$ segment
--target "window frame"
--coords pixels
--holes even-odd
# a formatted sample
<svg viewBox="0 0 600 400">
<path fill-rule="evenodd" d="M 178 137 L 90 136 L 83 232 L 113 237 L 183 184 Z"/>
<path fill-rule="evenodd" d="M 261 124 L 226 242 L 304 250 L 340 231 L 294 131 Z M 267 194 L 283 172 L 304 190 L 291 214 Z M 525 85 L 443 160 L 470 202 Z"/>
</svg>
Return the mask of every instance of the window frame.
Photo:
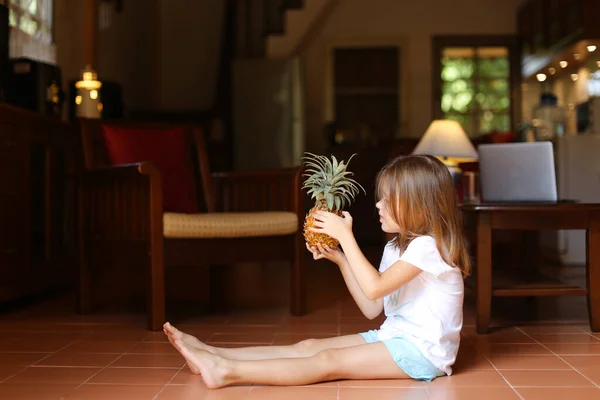
<svg viewBox="0 0 600 400">
<path fill-rule="evenodd" d="M 509 114 L 511 131 L 516 133 L 516 128 L 521 118 L 521 80 L 520 47 L 517 35 L 443 35 L 443 36 L 432 36 L 432 58 L 431 62 L 432 78 L 432 113 L 433 119 L 444 119 L 444 114 L 441 106 L 443 81 L 441 77 L 443 50 L 448 47 L 507 47 L 509 54 L 509 81 L 508 79 L 509 88 L 510 110 Z M 470 137 L 477 137 L 474 132 L 469 132 Z"/>
</svg>

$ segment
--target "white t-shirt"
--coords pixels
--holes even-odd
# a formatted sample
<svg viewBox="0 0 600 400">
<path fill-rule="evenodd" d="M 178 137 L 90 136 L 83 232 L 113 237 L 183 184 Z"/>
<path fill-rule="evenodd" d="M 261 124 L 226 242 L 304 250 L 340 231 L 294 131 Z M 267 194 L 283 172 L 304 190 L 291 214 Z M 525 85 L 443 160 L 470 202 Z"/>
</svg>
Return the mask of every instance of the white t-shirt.
<svg viewBox="0 0 600 400">
<path fill-rule="evenodd" d="M 397 336 L 401 336 L 411 341 L 432 364 L 447 375 L 452 373 L 451 367 L 455 361 L 459 346 L 463 317 L 464 284 L 461 271 L 445 263 L 437 249 L 435 239 L 431 236 L 421 236 L 412 240 L 401 256 L 398 248 L 389 243 L 385 247 L 379 270 L 381 274 L 397 261 L 402 260 L 422 270 L 418 276 L 404 285 L 396 291 L 384 297 L 384 310 L 387 317 L 378 332 L 379 340 L 385 340 Z"/>
</svg>

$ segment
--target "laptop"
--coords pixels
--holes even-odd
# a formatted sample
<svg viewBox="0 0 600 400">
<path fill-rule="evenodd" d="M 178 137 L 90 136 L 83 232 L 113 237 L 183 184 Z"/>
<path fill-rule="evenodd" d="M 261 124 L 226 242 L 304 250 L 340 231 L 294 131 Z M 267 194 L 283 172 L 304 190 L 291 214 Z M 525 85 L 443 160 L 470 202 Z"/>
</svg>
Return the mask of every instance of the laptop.
<svg viewBox="0 0 600 400">
<path fill-rule="evenodd" d="M 482 201 L 490 203 L 558 202 L 555 168 L 552 142 L 530 142 L 526 143 L 486 144 L 478 145 L 481 192 Z"/>
</svg>

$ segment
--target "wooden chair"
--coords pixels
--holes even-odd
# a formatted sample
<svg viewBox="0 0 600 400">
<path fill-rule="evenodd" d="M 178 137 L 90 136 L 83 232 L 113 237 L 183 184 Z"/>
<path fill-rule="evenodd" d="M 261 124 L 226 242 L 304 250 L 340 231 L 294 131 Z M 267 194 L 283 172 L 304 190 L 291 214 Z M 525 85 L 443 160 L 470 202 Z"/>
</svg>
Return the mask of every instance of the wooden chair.
<svg viewBox="0 0 600 400">
<path fill-rule="evenodd" d="M 141 262 L 148 267 L 147 309 L 149 330 L 160 330 L 165 320 L 165 266 L 211 266 L 211 303 L 222 293 L 223 275 L 220 266 L 241 262 L 289 261 L 292 265 L 291 278 L 291 314 L 302 315 L 306 312 L 305 298 L 304 241 L 302 233 L 304 210 L 300 167 L 278 170 L 210 173 L 208 159 L 203 136 L 198 128 L 191 126 L 186 127 L 186 138 L 192 158 L 199 207 L 204 211 L 196 214 L 180 214 L 163 211 L 163 181 L 160 170 L 151 162 L 144 160 L 128 165 L 111 165 L 102 130 L 102 125 L 135 129 L 166 129 L 174 127 L 170 124 L 131 122 L 110 122 L 94 120 L 81 120 L 82 142 L 86 168 L 81 174 L 78 185 L 80 249 L 79 306 L 81 313 L 89 313 L 92 309 L 91 279 L 92 275 L 92 261 L 105 260 L 129 262 Z"/>
</svg>

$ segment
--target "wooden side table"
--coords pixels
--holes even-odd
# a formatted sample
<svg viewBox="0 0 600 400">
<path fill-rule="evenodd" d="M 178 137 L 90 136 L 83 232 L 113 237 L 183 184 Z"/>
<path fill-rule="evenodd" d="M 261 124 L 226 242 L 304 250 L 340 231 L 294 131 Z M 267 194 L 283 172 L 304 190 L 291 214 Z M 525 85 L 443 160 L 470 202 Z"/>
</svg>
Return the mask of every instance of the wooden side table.
<svg viewBox="0 0 600 400">
<path fill-rule="evenodd" d="M 495 204 L 466 204 L 461 206 L 464 217 L 474 220 L 476 232 L 476 270 L 477 274 L 476 287 L 476 326 L 478 334 L 488 333 L 490 320 L 492 296 L 587 296 L 590 325 L 593 332 L 600 332 L 600 204 L 564 203 Z M 557 285 L 545 286 L 541 285 L 497 287 L 492 288 L 492 230 L 586 230 L 587 263 L 586 268 L 587 288 L 581 288 L 568 285 Z"/>
</svg>

